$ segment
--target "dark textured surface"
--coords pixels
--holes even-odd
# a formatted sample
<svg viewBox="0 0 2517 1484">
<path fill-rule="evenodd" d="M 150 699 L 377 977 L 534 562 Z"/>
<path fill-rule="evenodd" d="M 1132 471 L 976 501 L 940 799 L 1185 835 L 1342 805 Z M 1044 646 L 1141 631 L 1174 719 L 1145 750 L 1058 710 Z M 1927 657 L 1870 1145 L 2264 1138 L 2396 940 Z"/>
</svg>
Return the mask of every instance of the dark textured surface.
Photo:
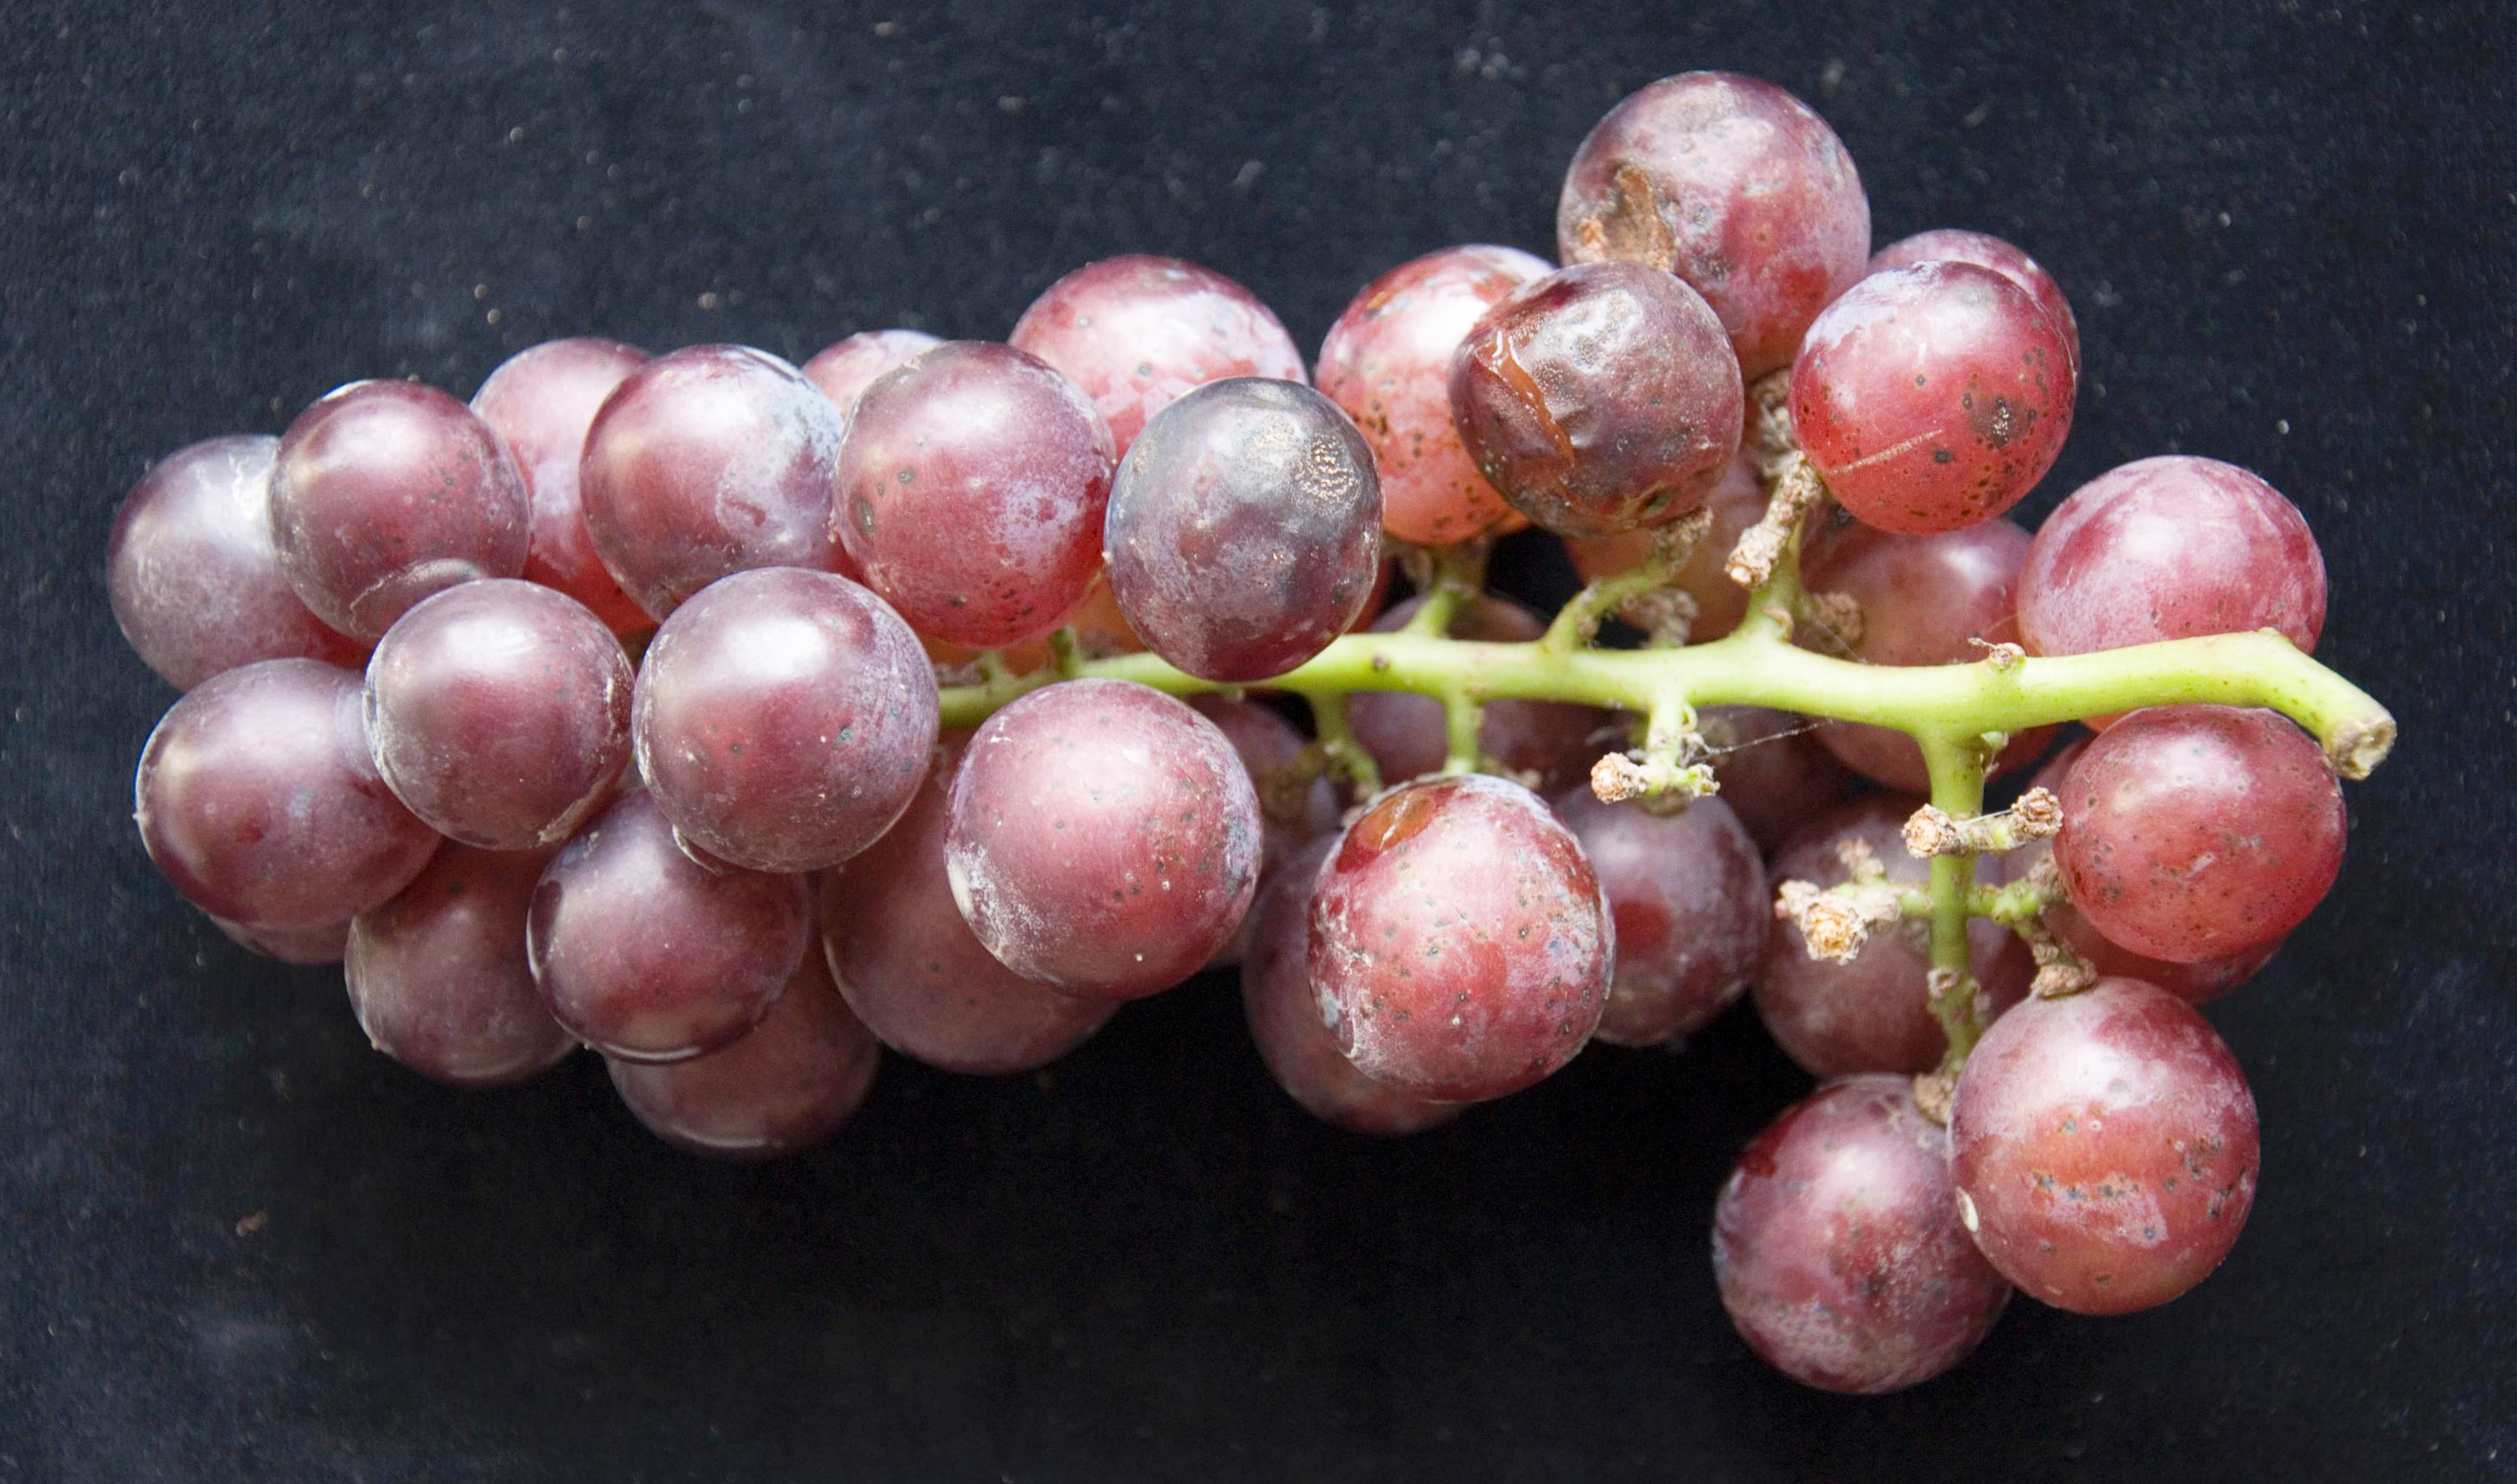
<svg viewBox="0 0 2517 1484">
<path fill-rule="evenodd" d="M 1861 1478 L 2466 1479 L 2517 1472 L 2517 1007 L 2511 1004 L 2511 32 L 2490 5 L 1908 6 L 1847 19 L 1780 5 L 1111 9 L 1098 17 L 816 5 L 9 6 L 0 10 L 0 417 L 9 500 L 0 766 L 8 868 L 0 912 L 0 1480 Z M 167 695 L 119 645 L 100 565 L 111 506 L 153 456 L 204 435 L 276 430 L 309 398 L 352 376 L 415 373 L 465 395 L 506 352 L 556 333 L 754 342 L 797 360 L 847 330 L 889 323 L 997 336 L 1056 274 L 1121 249 L 1191 255 L 1249 283 L 1310 348 L 1355 285 L 1403 257 L 1462 238 L 1546 248 L 1558 172 L 1587 124 L 1625 89 L 1691 64 L 1758 71 L 1811 98 L 1840 129 L 1867 178 L 1881 240 L 1941 224 L 2012 234 L 2054 269 L 2080 312 L 2089 376 L 2072 444 L 2027 513 L 2124 457 L 2184 448 L 2258 466 L 2306 510 L 2333 569 L 2325 657 L 2397 706 L 2405 743 L 2350 800 L 2355 832 L 2341 887 L 2257 984 L 2215 1010 L 2262 1102 L 2267 1166 L 2254 1220 L 2224 1272 L 2164 1311 L 2103 1323 L 2018 1304 L 1964 1369 L 1903 1398 L 1855 1403 L 1800 1391 L 1752 1361 L 1722 1320 L 1707 1264 L 1709 1208 L 1730 1154 L 1802 1084 L 1736 1016 L 1684 1055 L 1594 1052 L 1553 1082 L 1413 1142 L 1378 1146 L 1313 1127 L 1263 1078 L 1221 981 L 1131 1009 L 1049 1078 L 984 1083 L 890 1065 L 860 1122 L 828 1151 L 758 1171 L 702 1166 L 642 1135 L 589 1060 L 509 1094 L 442 1093 L 366 1051 L 333 974 L 250 960 L 172 898 L 128 827 L 128 770 Z"/>
</svg>

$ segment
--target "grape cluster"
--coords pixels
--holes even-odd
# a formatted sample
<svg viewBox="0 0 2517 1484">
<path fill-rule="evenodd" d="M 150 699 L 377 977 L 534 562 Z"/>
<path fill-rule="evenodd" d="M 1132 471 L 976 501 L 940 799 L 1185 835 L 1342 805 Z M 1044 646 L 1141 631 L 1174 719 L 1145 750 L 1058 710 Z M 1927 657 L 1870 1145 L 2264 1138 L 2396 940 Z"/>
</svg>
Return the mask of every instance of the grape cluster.
<svg viewBox="0 0 2517 1484">
<path fill-rule="evenodd" d="M 2254 474 L 2196 456 L 2144 459 L 2091 481 L 2035 534 L 2002 519 L 2050 468 L 2072 421 L 2080 336 L 2059 285 L 2023 251 L 1980 233 L 1933 231 L 1871 253 L 1868 199 L 1843 144 L 1801 101 L 1755 79 L 1691 72 L 1627 98 L 1581 144 L 1558 205 L 1560 268 L 1503 246 L 1445 247 L 1368 283 L 1328 334 L 1312 380 L 1279 319 L 1243 287 L 1198 265 L 1141 255 L 1094 263 L 1052 284 L 1000 344 L 887 330 L 849 337 L 798 367 L 740 345 L 647 353 L 591 338 L 534 346 L 494 370 L 469 403 L 409 382 L 354 382 L 271 438 L 216 438 L 166 457 L 125 500 L 107 555 L 113 611 L 141 658 L 184 693 L 148 741 L 135 783 L 142 842 L 173 886 L 243 945 L 294 961 L 343 960 L 353 1010 L 379 1050 L 448 1084 L 511 1083 L 590 1045 L 639 1121 L 692 1151 L 757 1159 L 830 1136 L 868 1095 L 881 1047 L 966 1074 L 1037 1069 L 1086 1040 L 1126 1002 L 1235 963 L 1258 1054 L 1301 1107 L 1360 1133 L 1422 1131 L 1556 1073 L 1593 1041 L 1660 1045 L 1696 1033 L 1743 996 L 1818 1087 L 1752 1142 L 1719 1198 L 1713 1266 L 1738 1332 L 1784 1373 L 1828 1389 L 1887 1391 L 1945 1371 L 1983 1339 L 2015 1287 L 2065 1309 L 2113 1314 L 2172 1299 L 2216 1266 L 2243 1225 L 2259 1170 L 2255 1106 L 2233 1055 L 2195 1008 L 2255 973 L 2336 879 L 2346 827 L 2336 772 L 2365 773 L 2387 737 L 2190 642 L 2265 631 L 2311 650 L 2324 618 L 2324 563 L 2298 510 Z M 1485 544 L 1530 526 L 1562 540 L 1591 587 L 1556 624 L 1480 586 Z M 1983 811 L 1985 779 L 2032 769 L 2072 717 L 2096 730 L 2043 765 L 2010 810 Z M 1643 632 L 1626 655 L 1596 639 L 1609 610 Z M 1419 591 L 1384 612 L 1396 552 Z"/>
</svg>

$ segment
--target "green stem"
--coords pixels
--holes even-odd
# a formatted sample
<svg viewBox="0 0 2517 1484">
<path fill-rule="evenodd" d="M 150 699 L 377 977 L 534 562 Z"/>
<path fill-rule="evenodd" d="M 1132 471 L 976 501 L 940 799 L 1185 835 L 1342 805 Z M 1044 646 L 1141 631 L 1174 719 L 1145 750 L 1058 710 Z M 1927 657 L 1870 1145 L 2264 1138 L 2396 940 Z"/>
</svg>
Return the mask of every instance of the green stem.
<svg viewBox="0 0 2517 1484">
<path fill-rule="evenodd" d="M 1985 1028 L 1971 968 L 1968 929 L 1975 864 L 1973 856 L 1950 854 L 1936 857 L 1930 862 L 1932 1007 L 1948 1042 L 1941 1073 L 1953 1077 Z M 1918 737 L 1931 782 L 1931 803 L 1957 818 L 1970 818 L 1981 812 L 1985 773 L 1985 750 L 1972 734 L 1936 731 Z"/>
</svg>

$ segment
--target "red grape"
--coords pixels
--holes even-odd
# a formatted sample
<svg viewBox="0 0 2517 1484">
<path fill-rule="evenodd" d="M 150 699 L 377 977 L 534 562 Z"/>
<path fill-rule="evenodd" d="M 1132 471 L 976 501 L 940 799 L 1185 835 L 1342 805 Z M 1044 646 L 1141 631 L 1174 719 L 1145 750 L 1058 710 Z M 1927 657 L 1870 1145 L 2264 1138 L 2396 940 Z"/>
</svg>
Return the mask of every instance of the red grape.
<svg viewBox="0 0 2517 1484">
<path fill-rule="evenodd" d="M 312 659 L 289 658 L 253 662 L 212 676 L 176 702 L 149 737 L 136 776 L 137 820 L 147 853 L 182 895 L 208 912 L 264 930 L 295 930 L 331 924 L 391 898 L 423 869 L 441 839 L 398 800 L 377 772 L 362 725 L 358 675 Z"/>
<path fill-rule="evenodd" d="M 305 657 L 350 666 L 361 662 L 364 647 L 326 626 L 304 605 L 280 571 L 270 520 L 268 487 L 279 441 L 271 437 L 231 436 L 190 445 L 161 460 L 135 487 L 117 512 L 107 550 L 108 590 L 113 613 L 124 636 L 150 669 L 182 691 L 238 665 L 269 658 Z"/>
<path fill-rule="evenodd" d="M 1593 706 L 1548 701 L 1499 700 L 1483 704 L 1479 735 L 1480 749 L 1514 772 L 1534 775 L 1541 789 L 1554 793 L 1585 778 L 1600 754 L 1624 746 L 1624 737 L 1613 729 L 1614 713 Z M 1393 783 L 1439 772 L 1446 763 L 1447 732 L 1442 706 L 1435 699 L 1398 693 L 1361 693 L 1349 698 L 1349 720 L 1357 742 L 1374 757 L 1385 779 Z M 1486 592 L 1462 605 L 1449 630 L 1454 638 L 1490 642 L 1525 642 L 1538 638 L 1545 628 L 1536 615 L 1509 598 Z M 1372 632 L 1392 632 L 1404 627 L 1423 604 L 1417 597 L 1395 606 L 1372 624 Z"/>
<path fill-rule="evenodd" d="M 2079 995 L 2027 1000 L 1995 1024 L 1976 1046 L 1957 1083 L 1950 1122 L 1951 1170 L 1962 1218 L 1991 1265 L 2031 1296 L 2076 1313 L 2119 1314 L 2154 1306 L 2187 1292 L 2216 1267 L 2236 1242 L 2254 1198 L 2260 1156 L 2256 1106 L 2238 1063 L 2202 1015 L 2169 993 L 2134 980 L 2110 979 Z"/>
<path fill-rule="evenodd" d="M 1763 866 L 1754 843 L 1727 805 L 1717 798 L 1697 800 L 1676 815 L 1656 816 L 1629 805 L 1601 803 L 1589 789 L 1577 787 L 1557 798 L 1553 808 L 1580 842 L 1599 878 L 1613 917 L 1615 945 L 1613 983 L 1596 1038 L 1613 1045 L 1658 1044 L 1696 1033 L 1738 998 L 1759 969 L 1770 915 Z"/>
<path fill-rule="evenodd" d="M 527 952 L 527 916 L 540 874 L 554 851 L 490 851 L 450 843 L 395 898 L 357 916 L 350 927 L 345 969 L 351 1004 L 371 1043 L 396 1061 L 436 1081 L 463 1086 L 490 1086 L 522 1081 L 553 1065 L 576 1047 L 576 1039 L 553 1019 L 536 989 Z"/>
<path fill-rule="evenodd" d="M 2071 903 L 2100 935 L 2133 952 L 2178 963 L 2231 957 L 2276 943 L 2306 918 L 2339 874 L 2347 823 L 2339 783 L 2315 742 L 2277 712 L 2192 704 L 2135 711 L 2087 744 L 2060 789 L 2065 821 L 2053 846 Z"/>
<path fill-rule="evenodd" d="M 954 897 L 981 944 L 1015 973 L 1074 993 L 1127 999 L 1154 994 L 1190 976 L 1233 936 L 1256 889 L 1261 845 L 1260 814 L 1251 782 L 1222 732 L 1185 704 L 1145 687 L 1115 680 L 1085 679 L 1053 684 L 1024 696 L 990 718 L 975 735 L 953 785 L 946 859 Z"/>
<path fill-rule="evenodd" d="M 1709 706 L 1699 711 L 1698 726 L 1720 794 L 1762 851 L 1771 853 L 1805 822 L 1847 797 L 1855 789 L 1855 778 L 1815 739 L 1818 725 L 1793 713 L 1749 706 Z"/>
<path fill-rule="evenodd" d="M 832 867 L 871 844 L 901 815 L 922 777 L 937 730 L 937 692 L 932 669 L 910 627 L 867 589 L 832 573 L 774 567 L 723 577 L 683 604 L 659 629 L 638 672 L 633 727 L 641 773 L 679 835 L 717 858 L 748 869 L 787 873 Z"/>
<path fill-rule="evenodd" d="M 1109 493 L 1103 539 L 1111 588 L 1131 628 L 1173 665 L 1203 678 L 1246 683 L 1281 674 L 1311 658 L 1353 623 L 1374 584 L 1381 562 L 1382 501 L 1371 451 L 1354 426 L 1328 399 L 1301 384 L 1237 377 L 1201 386 L 1165 408 L 1147 424 L 1117 472 Z"/>
<path fill-rule="evenodd" d="M 980 342 L 949 342 L 877 379 L 862 394 L 838 460 L 832 525 L 871 585 L 922 636 L 984 649 L 1002 647 L 1053 629 L 1082 603 L 1099 569 L 1103 521 L 1114 462 L 1110 432 L 1077 386 L 1021 350 Z"/>
<path fill-rule="evenodd" d="M 281 439 L 269 487 L 270 518 L 280 569 L 300 599 L 326 624 L 371 642 L 419 600 L 449 586 L 481 577 L 517 577 L 525 569 L 532 527 L 530 502 L 521 473 L 497 435 L 463 403 L 435 389 L 409 382 L 365 380 L 332 391 L 299 415 Z"/>
<path fill-rule="evenodd" d="M 1686 634 L 1690 643 L 1710 642 L 1730 633 L 1745 615 L 1749 591 L 1730 578 L 1724 565 L 1741 535 L 1758 522 L 1766 511 L 1768 495 L 1751 459 L 1743 452 L 1734 456 L 1704 500 L 1713 524 L 1674 576 L 1672 585 L 1694 600 L 1696 612 Z M 1565 546 L 1577 575 L 1587 582 L 1629 572 L 1650 556 L 1657 534 L 1648 529 L 1612 535 L 1566 538 Z"/>
<path fill-rule="evenodd" d="M 470 407 L 504 440 L 518 464 L 531 501 L 531 539 L 523 577 L 560 591 L 585 605 L 618 633 L 631 633 L 655 621 L 625 592 L 604 565 L 586 526 L 580 495 L 580 465 L 588 432 L 599 407 L 622 380 L 652 360 L 643 350 L 604 338 L 571 338 L 542 343 L 523 351 L 494 369 L 473 396 Z"/>
<path fill-rule="evenodd" d="M 852 413 L 866 387 L 882 375 L 942 343 L 938 337 L 912 329 L 886 329 L 853 334 L 833 344 L 807 360 L 800 370 L 844 413 Z"/>
<path fill-rule="evenodd" d="M 1109 427 L 1117 453 L 1124 455 L 1149 421 L 1173 402 L 1200 385 L 1228 378 L 1254 376 L 1300 382 L 1305 378 L 1300 352 L 1275 315 L 1244 286 L 1209 269 L 1176 258 L 1128 254 L 1090 263 L 1055 281 L 1027 308 L 1008 338 L 1012 345 L 1057 369 L 1083 390 Z"/>
<path fill-rule="evenodd" d="M 1267 786 L 1271 778 L 1293 765 L 1308 742 L 1290 723 L 1261 703 L 1216 695 L 1191 698 L 1187 703 L 1216 725 L 1230 741 L 1261 801 L 1262 832 L 1260 891 L 1289 859 L 1310 841 L 1339 829 L 1341 809 L 1336 788 L 1326 776 L 1314 778 L 1301 793 L 1297 811 L 1284 817 L 1268 804 Z M 1231 939 L 1206 966 L 1220 969 L 1244 962 L 1256 920 L 1255 905 Z"/>
<path fill-rule="evenodd" d="M 1749 1144 L 1724 1186 L 1714 1214 L 1714 1268 L 1723 1301 L 1740 1335 L 1762 1358 L 1803 1383 L 1836 1392 L 1878 1394 L 1913 1385 L 1949 1370 L 1981 1344 L 2005 1305 L 2012 1289 L 1979 1252 L 1957 1216 L 1948 1164 L 1949 1135 L 1916 1111 L 1909 1079 L 1869 1074 L 1830 1081 L 1789 1109 Z"/>
<path fill-rule="evenodd" d="M 1791 420 L 1802 449 L 1843 507 L 1867 526 L 1910 535 L 1951 530 L 1996 517 L 2022 498 L 2054 462 L 2072 421 L 2076 377 L 2061 331 L 2027 292 L 1994 271 L 1964 263 L 1931 262 L 1865 277 L 1827 309 L 1811 327 L 1793 364 L 1789 397 Z"/>
<path fill-rule="evenodd" d="M 350 919 L 302 928 L 271 928 L 206 914 L 223 935 L 250 952 L 287 963 L 305 965 L 339 963 L 344 959 L 351 923 Z"/>
<path fill-rule="evenodd" d="M 1307 973 L 1342 1048 L 1366 1077 L 1415 1096 L 1461 1102 L 1491 1099 L 1527 1087 L 1567 1063 L 1591 1038 L 1605 1005 L 1614 958 L 1613 927 L 1604 894 L 1576 838 L 1532 792 L 1509 782 L 1478 774 L 1423 780 L 1386 792 L 1345 831 L 1317 880 L 1310 911 Z"/>
<path fill-rule="evenodd" d="M 1558 254 L 1567 264 L 1611 259 L 1646 263 L 1673 273 L 1703 294 L 1724 324 L 1747 379 L 1786 365 L 1813 318 L 1862 276 L 1870 246 L 1869 206 L 1852 159 L 1825 121 L 1790 93 L 1757 78 L 1699 70 L 1653 82 L 1617 104 L 1583 140 L 1567 172 L 1557 210 Z"/>
<path fill-rule="evenodd" d="M 1997 272 L 2028 293 L 2062 332 L 2074 371 L 2080 364 L 2080 341 L 2076 318 L 2058 282 L 2036 260 L 2012 243 L 1991 234 L 1960 229 L 1938 229 L 1912 234 L 1875 252 L 1866 271 L 1874 275 L 1931 261 L 1963 262 Z"/>
<path fill-rule="evenodd" d="M 1509 246 L 1469 245 L 1442 249 L 1392 269 L 1368 284 L 1344 311 L 1322 345 L 1314 381 L 1353 419 L 1372 447 L 1383 488 L 1385 528 L 1400 539 L 1427 545 L 1452 544 L 1485 532 L 1514 530 L 1523 522 L 1475 467 L 1453 425 L 1449 382 L 1453 354 L 1481 316 L 1518 287 L 1552 271 L 1546 261 Z"/>
<path fill-rule="evenodd" d="M 1740 446 L 1744 401 L 1738 365 L 1727 347 L 1721 322 L 1697 292 L 1656 267 L 1605 261 L 1561 269 L 1518 288 L 1479 318 L 1453 354 L 1449 383 L 1455 428 L 1477 468 L 1514 507 L 1537 525 L 1562 535 L 1598 536 L 1664 522 L 1699 507 L 1725 476 Z"/>
</svg>

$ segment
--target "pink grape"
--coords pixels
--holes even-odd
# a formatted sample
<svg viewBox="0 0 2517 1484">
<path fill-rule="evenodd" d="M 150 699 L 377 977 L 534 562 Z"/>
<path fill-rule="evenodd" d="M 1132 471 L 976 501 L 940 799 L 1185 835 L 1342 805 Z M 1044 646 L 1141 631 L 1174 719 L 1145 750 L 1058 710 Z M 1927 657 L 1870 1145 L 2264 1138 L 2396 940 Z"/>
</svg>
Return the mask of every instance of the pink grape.
<svg viewBox="0 0 2517 1484">
<path fill-rule="evenodd" d="M 1948 1135 L 1960 1216 L 1994 1268 L 2041 1302 L 2085 1314 L 2123 1314 L 2166 1302 L 2191 1289 L 2218 1265 L 2238 1239 L 2254 1198 L 2260 1160 L 2257 1110 L 2240 1066 L 2205 1019 L 2178 997 L 2137 980 L 2110 979 L 2079 995 L 2027 1000 L 1993 1025 L 1971 1054 L 1955 1089 Z"/>
<path fill-rule="evenodd" d="M 586 337 L 544 342 L 517 354 L 493 370 L 474 395 L 470 407 L 507 443 L 523 477 L 531 503 L 531 537 L 523 578 L 559 590 L 584 605 L 616 632 L 627 634 L 650 626 L 655 620 L 627 595 L 604 564 L 586 525 L 581 501 L 580 467 L 588 431 L 603 403 L 622 380 L 652 360 L 646 352 L 613 340 Z"/>
<path fill-rule="evenodd" d="M 1585 778 L 1600 754 L 1626 745 L 1622 732 L 1614 727 L 1614 713 L 1593 706 L 1548 701 L 1497 700 L 1483 705 L 1479 734 L 1480 749 L 1516 773 L 1536 774 L 1541 788 L 1554 793 Z M 1349 720 L 1357 742 L 1374 757 L 1386 781 L 1393 784 L 1441 771 L 1447 754 L 1447 730 L 1440 702 L 1429 697 L 1378 692 L 1357 694 L 1349 699 Z M 1509 598 L 1486 592 L 1463 604 L 1448 630 L 1453 638 L 1513 644 L 1537 639 L 1545 627 L 1533 613 Z M 1393 607 L 1371 626 L 1371 632 L 1392 632 L 1404 627 L 1423 604 L 1414 597 Z"/>
<path fill-rule="evenodd" d="M 401 894 L 353 919 L 347 944 L 345 972 L 351 1003 L 371 1044 L 398 1062 L 433 1080 L 460 1086 L 492 1086 L 523 1081 L 552 1066 L 576 1048 L 576 1040 L 552 1018 L 534 984 L 527 949 L 527 915 L 542 870 L 555 851 L 491 851 L 448 843 Z"/>
<path fill-rule="evenodd" d="M 804 363 L 801 371 L 844 413 L 852 413 L 867 385 L 943 342 L 938 337 L 915 330 L 895 328 L 858 333 L 847 337 L 823 350 Z"/>
<path fill-rule="evenodd" d="M 1909 235 L 1875 252 L 1866 271 L 1874 275 L 1931 261 L 1963 262 L 1997 272 L 2026 292 L 2061 330 L 2074 370 L 2080 365 L 2080 338 L 2075 317 L 2058 282 L 2035 259 L 2012 243 L 1991 234 L 1960 229 L 1937 229 Z"/>
<path fill-rule="evenodd" d="M 1729 578 L 1724 565 L 1741 535 L 1759 521 L 1767 507 L 1767 493 L 1748 455 L 1736 454 L 1704 500 L 1713 524 L 1674 576 L 1673 586 L 1692 598 L 1696 613 L 1686 631 L 1689 643 L 1709 642 L 1730 633 L 1746 614 L 1748 590 Z M 1565 538 L 1566 549 L 1577 575 L 1586 582 L 1631 571 L 1650 556 L 1657 533 L 1647 529 L 1608 536 Z"/>
<path fill-rule="evenodd" d="M 1763 852 L 1772 853 L 1804 823 L 1849 796 L 1856 784 L 1852 775 L 1816 739 L 1820 725 L 1789 712 L 1749 706 L 1708 706 L 1698 713 L 1698 729 L 1707 749 L 1720 795 Z"/>
<path fill-rule="evenodd" d="M 1697 800 L 1676 815 L 1656 816 L 1630 805 L 1601 803 L 1587 787 L 1575 787 L 1553 801 L 1556 813 L 1575 834 L 1599 878 L 1615 923 L 1614 980 L 1596 1039 L 1618 1045 L 1660 1044 L 1699 1032 L 1745 992 L 1762 959 L 1770 914 L 1763 866 L 1756 847 L 1728 805 L 1717 798 Z"/>
</svg>

